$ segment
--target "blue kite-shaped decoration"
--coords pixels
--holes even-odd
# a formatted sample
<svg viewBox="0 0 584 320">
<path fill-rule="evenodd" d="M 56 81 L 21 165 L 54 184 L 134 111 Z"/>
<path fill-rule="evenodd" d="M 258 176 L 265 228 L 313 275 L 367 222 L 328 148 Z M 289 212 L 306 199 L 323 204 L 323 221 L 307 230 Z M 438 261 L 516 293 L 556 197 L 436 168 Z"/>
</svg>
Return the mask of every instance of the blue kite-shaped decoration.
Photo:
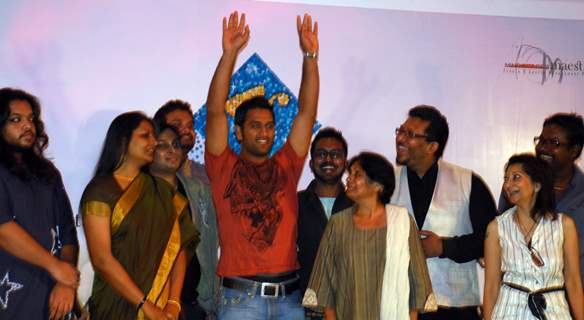
<svg viewBox="0 0 584 320">
<path fill-rule="evenodd" d="M 290 131 L 294 119 L 298 111 L 298 101 L 296 97 L 255 52 L 233 75 L 231 79 L 228 97 L 225 108 L 228 120 L 229 132 L 229 145 L 238 155 L 240 151 L 240 145 L 235 136 L 234 127 L 234 116 L 236 108 L 245 100 L 258 96 L 264 96 L 274 107 L 275 122 L 276 122 L 274 143 L 270 152 L 270 156 L 277 152 L 285 143 Z M 194 115 L 194 126 L 197 133 L 197 142 L 190 155 L 191 158 L 200 163 L 204 163 L 204 146 L 207 108 L 204 104 Z M 321 125 L 316 121 L 313 127 L 313 133 L 317 132 Z"/>
</svg>

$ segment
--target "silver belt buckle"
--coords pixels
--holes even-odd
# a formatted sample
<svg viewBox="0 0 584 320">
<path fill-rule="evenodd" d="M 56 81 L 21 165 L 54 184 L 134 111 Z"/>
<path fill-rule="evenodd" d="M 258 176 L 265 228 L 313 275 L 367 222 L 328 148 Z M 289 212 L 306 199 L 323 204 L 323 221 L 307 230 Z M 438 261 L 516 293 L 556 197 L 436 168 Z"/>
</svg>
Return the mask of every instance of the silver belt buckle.
<svg viewBox="0 0 584 320">
<path fill-rule="evenodd" d="M 261 283 L 260 294 L 261 297 L 266 298 L 277 298 L 279 295 L 280 284 L 274 283 Z M 266 294 L 265 291 L 266 288 L 272 288 L 274 289 L 274 293 L 273 295 L 269 294 Z"/>
</svg>

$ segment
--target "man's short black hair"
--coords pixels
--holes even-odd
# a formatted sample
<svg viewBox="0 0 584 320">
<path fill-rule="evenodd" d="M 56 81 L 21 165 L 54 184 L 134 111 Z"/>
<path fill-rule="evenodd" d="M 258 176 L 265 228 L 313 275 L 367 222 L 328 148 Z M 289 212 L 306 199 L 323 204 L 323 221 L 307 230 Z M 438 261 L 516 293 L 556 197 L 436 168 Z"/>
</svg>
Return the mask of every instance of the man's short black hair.
<svg viewBox="0 0 584 320">
<path fill-rule="evenodd" d="M 425 133 L 428 137 L 425 140 L 432 142 L 437 142 L 439 146 L 435 155 L 437 160 L 442 157 L 449 135 L 449 126 L 446 117 L 435 107 L 428 105 L 419 105 L 409 110 L 408 115 L 410 117 L 415 117 L 430 122 L 429 126 L 426 129 Z"/>
<path fill-rule="evenodd" d="M 265 98 L 261 96 L 256 97 L 252 98 L 245 101 L 238 107 L 237 107 L 234 118 L 234 124 L 242 128 L 246 118 L 246 116 L 248 111 L 252 109 L 262 109 L 269 110 L 273 117 L 275 121 L 273 106 Z"/>
<path fill-rule="evenodd" d="M 562 128 L 566 131 L 567 135 L 568 142 L 572 147 L 575 146 L 579 147 L 576 159 L 581 155 L 582 149 L 584 145 L 584 122 L 582 116 L 578 114 L 574 113 L 557 113 L 552 115 L 545 119 L 543 126 L 556 125 Z"/>
<path fill-rule="evenodd" d="M 344 156 L 347 157 L 348 153 L 348 146 L 346 141 L 342 134 L 342 132 L 332 127 L 327 127 L 320 129 L 314 138 L 310 148 L 310 154 L 313 159 L 316 146 L 319 140 L 327 138 L 331 138 L 336 140 L 341 143 L 343 148 Z"/>
<path fill-rule="evenodd" d="M 158 137 L 162 132 L 166 130 L 170 130 L 172 132 L 178 137 L 180 137 L 180 133 L 178 131 L 174 126 L 167 124 L 165 124 L 159 125 L 155 123 L 154 127 L 156 136 L 158 139 Z"/>
<path fill-rule="evenodd" d="M 153 120 L 156 126 L 161 126 L 166 123 L 166 115 L 172 112 L 177 110 L 181 110 L 187 112 L 193 118 L 193 112 L 191 106 L 188 102 L 179 99 L 175 99 L 167 102 L 157 110 L 154 116 Z"/>
</svg>

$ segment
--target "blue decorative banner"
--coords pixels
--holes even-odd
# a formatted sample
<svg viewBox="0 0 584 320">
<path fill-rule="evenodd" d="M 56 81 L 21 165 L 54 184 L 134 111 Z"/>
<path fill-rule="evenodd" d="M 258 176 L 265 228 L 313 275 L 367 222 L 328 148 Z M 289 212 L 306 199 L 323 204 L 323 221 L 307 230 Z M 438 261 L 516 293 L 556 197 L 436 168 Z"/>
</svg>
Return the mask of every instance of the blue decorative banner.
<svg viewBox="0 0 584 320">
<path fill-rule="evenodd" d="M 227 115 L 229 128 L 229 145 L 238 155 L 240 151 L 240 145 L 235 136 L 234 125 L 234 116 L 236 108 L 244 101 L 257 96 L 264 96 L 274 107 L 275 122 L 276 122 L 274 143 L 270 152 L 270 156 L 277 152 L 285 143 L 290 131 L 294 119 L 298 111 L 298 101 L 296 97 L 289 89 L 276 75 L 260 57 L 256 52 L 232 75 L 228 97 L 225 109 Z M 194 115 L 194 126 L 197 133 L 197 142 L 189 157 L 200 163 L 204 163 L 204 146 L 207 108 L 204 104 Z M 317 120 L 313 127 L 313 133 L 317 132 L 321 125 Z"/>
</svg>

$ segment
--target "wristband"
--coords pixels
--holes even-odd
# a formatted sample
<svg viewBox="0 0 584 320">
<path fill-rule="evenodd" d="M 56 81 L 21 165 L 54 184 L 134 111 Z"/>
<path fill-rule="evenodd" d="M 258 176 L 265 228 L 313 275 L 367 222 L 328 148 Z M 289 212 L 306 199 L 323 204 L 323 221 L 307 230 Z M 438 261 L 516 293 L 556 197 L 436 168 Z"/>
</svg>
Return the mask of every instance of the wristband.
<svg viewBox="0 0 584 320">
<path fill-rule="evenodd" d="M 176 308 L 177 306 L 179 310 L 179 314 L 182 309 L 180 302 L 176 301 L 177 300 L 168 299 L 167 302 L 167 304 L 171 304 L 176 306 Z"/>
<path fill-rule="evenodd" d="M 143 296 L 145 297 L 138 303 L 136 307 L 136 311 L 138 311 L 142 308 L 145 303 L 147 299 L 147 296 Z"/>
<path fill-rule="evenodd" d="M 305 58 L 315 59 L 318 58 L 318 53 L 316 52 L 305 52 L 304 55 Z"/>
</svg>

